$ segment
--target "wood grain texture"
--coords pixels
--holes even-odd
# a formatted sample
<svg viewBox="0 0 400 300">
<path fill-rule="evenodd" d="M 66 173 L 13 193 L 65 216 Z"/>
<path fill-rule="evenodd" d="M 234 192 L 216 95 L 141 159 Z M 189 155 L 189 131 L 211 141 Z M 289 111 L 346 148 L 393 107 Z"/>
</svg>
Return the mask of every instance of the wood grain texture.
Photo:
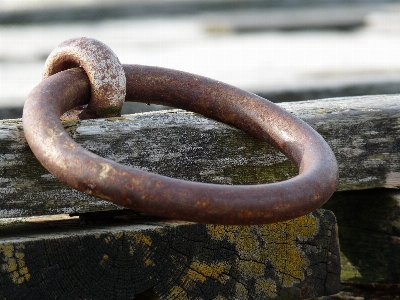
<svg viewBox="0 0 400 300">
<path fill-rule="evenodd" d="M 334 194 L 332 198 L 324 206 L 324 208 L 331 210 L 337 218 L 339 226 L 339 234 L 341 253 L 342 275 L 342 282 L 381 283 L 400 284 L 400 194 L 399 190 L 381 189 L 374 190 L 338 192 Z"/>
<path fill-rule="evenodd" d="M 169 111 L 124 116 L 120 118 L 91 120 L 65 123 L 65 128 L 77 142 L 87 149 L 102 156 L 132 167 L 173 177 L 196 181 L 225 184 L 251 184 L 275 182 L 295 176 L 297 171 L 293 164 L 267 144 L 225 125 L 188 112 L 173 110 Z M 303 119 L 313 127 L 325 138 L 332 148 L 337 158 L 339 166 L 339 191 L 381 187 L 396 188 L 400 186 L 400 167 L 399 163 L 400 137 L 399 133 L 400 95 L 382 95 L 376 96 L 341 98 L 285 103 L 279 105 Z M 116 209 L 114 205 L 73 190 L 59 182 L 41 166 L 33 156 L 24 138 L 21 120 L 2 120 L 0 124 L 0 217 L 10 217 Z"/>
<path fill-rule="evenodd" d="M 256 226 L 226 226 L 146 219 L 105 221 L 80 223 L 79 219 L 51 221 L 31 220 L 27 223 L 13 223 L 0 226 L 0 299 L 189 299 L 299 299 L 338 293 L 340 284 L 340 264 L 335 216 L 329 211 L 320 209 L 308 215 L 287 222 Z"/>
</svg>

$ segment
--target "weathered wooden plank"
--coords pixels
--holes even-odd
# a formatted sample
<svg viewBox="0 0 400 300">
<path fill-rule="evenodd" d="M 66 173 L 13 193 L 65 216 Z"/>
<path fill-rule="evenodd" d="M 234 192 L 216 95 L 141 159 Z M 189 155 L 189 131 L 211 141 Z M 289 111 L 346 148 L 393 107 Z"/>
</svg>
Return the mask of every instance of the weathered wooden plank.
<svg viewBox="0 0 400 300">
<path fill-rule="evenodd" d="M 28 223 L 16 223 L 0 226 L 0 299 L 213 299 L 299 299 L 338 293 L 340 285 L 340 273 L 339 252 L 335 217 L 331 212 L 320 209 L 310 214 L 287 222 L 256 226 L 233 226 L 209 225 L 171 221 L 158 221 L 149 219 L 127 220 L 117 219 L 88 224 L 79 223 L 79 219 L 51 221 L 32 220 Z"/>
<path fill-rule="evenodd" d="M 173 177 L 197 181 L 226 184 L 252 184 L 274 182 L 296 175 L 297 171 L 293 164 L 268 145 L 226 125 L 193 114 L 177 110 L 173 111 L 123 116 L 119 118 L 103 120 L 91 120 L 65 123 L 66 129 L 71 133 L 72 137 L 84 147 L 100 155 L 127 165 Z M 289 111 L 301 117 L 323 135 L 334 151 L 338 160 L 340 177 L 338 190 L 349 190 L 382 187 L 400 187 L 399 138 L 400 96 L 396 95 L 377 96 L 342 98 L 286 103 L 279 104 Z M 0 217 L 10 217 L 30 215 L 79 212 L 106 209 L 115 209 L 115 206 L 73 190 L 60 183 L 42 167 L 32 155 L 25 141 L 20 120 L 0 120 Z"/>
<path fill-rule="evenodd" d="M 243 32 L 267 30 L 279 30 L 324 29 L 328 28 L 333 29 L 348 29 L 363 25 L 365 22 L 365 17 L 375 9 L 377 5 L 355 4 L 351 4 L 341 5 L 337 3 L 330 5 L 316 5 L 291 8 L 286 7 L 276 8 L 271 8 L 267 10 L 244 10 L 220 16 L 213 16 L 206 18 L 205 25 L 206 29 L 212 32 Z"/>
<path fill-rule="evenodd" d="M 372 190 L 337 192 L 323 207 L 333 211 L 337 219 L 339 226 L 339 235 L 341 252 L 342 278 L 343 282 L 377 283 L 400 284 L 400 191 L 389 189 L 376 189 Z"/>
</svg>

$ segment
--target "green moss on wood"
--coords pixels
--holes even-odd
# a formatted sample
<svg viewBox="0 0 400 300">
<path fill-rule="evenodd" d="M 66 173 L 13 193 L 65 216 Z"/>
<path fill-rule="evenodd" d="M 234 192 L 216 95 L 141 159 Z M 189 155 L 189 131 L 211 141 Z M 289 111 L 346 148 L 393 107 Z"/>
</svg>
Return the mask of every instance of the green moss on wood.
<svg viewBox="0 0 400 300">
<path fill-rule="evenodd" d="M 343 192 L 335 193 L 331 199 L 323 207 L 332 210 L 337 217 L 339 229 L 339 236 L 342 255 L 342 281 L 354 281 L 372 283 L 396 283 L 400 282 L 400 238 L 400 194 L 397 190 L 379 189 L 371 190 Z"/>
</svg>

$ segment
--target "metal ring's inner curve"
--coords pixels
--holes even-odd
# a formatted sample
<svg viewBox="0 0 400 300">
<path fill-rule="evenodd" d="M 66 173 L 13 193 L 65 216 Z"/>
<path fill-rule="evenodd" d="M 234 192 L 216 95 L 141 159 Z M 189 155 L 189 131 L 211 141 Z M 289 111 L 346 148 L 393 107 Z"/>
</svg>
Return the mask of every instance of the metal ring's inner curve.
<svg viewBox="0 0 400 300">
<path fill-rule="evenodd" d="M 200 76 L 169 69 L 137 65 L 123 65 L 126 77 L 126 101 L 162 104 L 195 112 L 238 128 L 269 143 L 282 152 L 295 163 L 299 170 L 299 175 L 288 180 L 276 183 L 255 185 L 223 185 L 184 181 L 131 168 L 100 157 L 86 150 L 72 140 L 61 124 L 59 117 L 68 110 L 88 103 L 91 91 L 90 83 L 83 69 L 75 68 L 60 72 L 42 81 L 29 95 L 24 108 L 23 119 L 24 129 L 29 145 L 36 156 L 47 169 L 61 181 L 76 189 L 132 209 L 155 215 L 176 219 L 206 223 L 233 224 L 254 224 L 271 223 L 295 218 L 313 211 L 327 201 L 336 188 L 338 177 L 337 164 L 333 153 L 324 139 L 307 124 L 266 99 L 226 84 Z"/>
</svg>

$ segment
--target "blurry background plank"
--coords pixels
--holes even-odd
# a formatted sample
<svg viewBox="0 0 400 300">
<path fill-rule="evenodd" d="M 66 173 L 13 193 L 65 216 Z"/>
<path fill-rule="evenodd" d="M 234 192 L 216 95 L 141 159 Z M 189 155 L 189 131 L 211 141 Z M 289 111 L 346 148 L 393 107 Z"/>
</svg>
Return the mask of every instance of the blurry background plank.
<svg viewBox="0 0 400 300">
<path fill-rule="evenodd" d="M 338 23 L 356 25 L 363 23 L 363 18 L 366 14 L 396 1 L 391 0 L 369 1 L 360 2 L 356 0 L 334 0 L 330 1 L 318 0 L 254 0 L 250 1 L 236 0 L 160 0 L 153 1 L 133 0 L 117 0 L 112 2 L 101 0 L 96 1 L 90 0 L 73 0 L 69 2 L 45 0 L 38 1 L 32 0 L 1 0 L 0 24 L 15 24 L 60 22 L 85 21 L 95 21 L 106 18 L 147 18 L 157 16 L 175 16 L 193 14 L 200 14 L 206 12 L 234 12 L 252 9 L 256 10 L 265 9 L 273 10 L 278 9 L 298 9 L 306 15 L 302 18 L 293 18 L 291 23 L 300 25 L 310 21 L 310 17 L 314 20 L 313 24 L 320 25 L 337 25 Z M 315 8 L 328 8 L 318 12 L 326 17 L 316 17 Z M 341 16 L 333 10 L 329 16 L 325 10 L 339 8 Z M 280 17 L 273 28 L 278 28 L 283 24 Z M 265 20 L 258 19 L 259 23 L 262 25 Z"/>
<path fill-rule="evenodd" d="M 8 1 L 2 0 L 0 15 L 0 118 L 13 118 L 21 116 L 22 106 L 29 92 L 41 79 L 41 74 L 45 58 L 61 42 L 74 36 L 87 36 L 99 39 L 111 47 L 123 63 L 133 63 L 173 68 L 217 79 L 250 91 L 276 102 L 316 99 L 329 97 L 400 93 L 400 57 L 397 52 L 400 46 L 400 5 L 399 1 L 282 1 L 221 1 L 215 0 L 193 1 L 116 1 L 111 4 L 101 1 L 72 1 L 68 6 L 59 1 Z M 156 106 L 125 104 L 124 113 L 140 112 L 162 108 Z M 21 14 L 22 18 L 9 16 Z M 117 9 L 124 14 L 116 14 Z"/>
</svg>

